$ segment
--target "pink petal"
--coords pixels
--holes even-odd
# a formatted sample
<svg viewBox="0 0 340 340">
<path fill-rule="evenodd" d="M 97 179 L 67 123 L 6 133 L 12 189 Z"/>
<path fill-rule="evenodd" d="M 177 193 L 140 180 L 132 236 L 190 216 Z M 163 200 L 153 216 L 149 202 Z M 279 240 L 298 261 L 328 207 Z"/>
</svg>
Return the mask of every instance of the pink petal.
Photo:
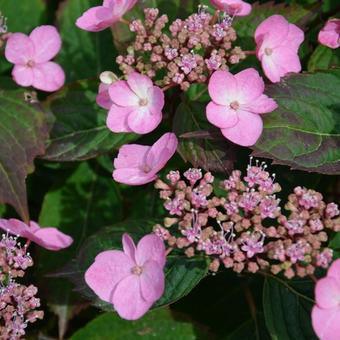
<svg viewBox="0 0 340 340">
<path fill-rule="evenodd" d="M 44 63 L 54 58 L 60 50 L 62 42 L 61 43 L 61 38 L 58 32 L 54 26 L 47 25 L 43 25 L 36 28 L 32 31 L 29 37 L 33 43 L 35 48 L 34 61 L 37 63 Z"/>
<path fill-rule="evenodd" d="M 108 88 L 109 90 L 110 85 L 108 85 L 101 83 L 99 87 L 99 89 L 98 93 L 96 97 L 96 103 L 101 107 L 108 110 L 111 108 L 112 104 L 113 104 L 109 95 L 109 93 Z"/>
<path fill-rule="evenodd" d="M 172 157 L 177 150 L 178 142 L 176 135 L 173 133 L 165 133 L 150 149 L 146 156 L 146 165 L 155 173 L 161 170 Z"/>
<path fill-rule="evenodd" d="M 304 33 L 300 28 L 293 24 L 289 24 L 289 30 L 288 35 L 285 40 L 280 46 L 281 47 L 287 47 L 296 52 L 297 52 L 300 46 L 304 40 Z"/>
<path fill-rule="evenodd" d="M 129 107 L 123 107 L 116 105 L 112 103 L 111 106 L 110 110 L 107 117 L 106 124 L 109 129 L 113 132 L 119 133 L 120 132 L 132 132 L 128 125 L 128 117 L 131 112 L 133 108 Z"/>
<path fill-rule="evenodd" d="M 8 61 L 15 64 L 25 65 L 28 61 L 33 60 L 34 56 L 34 47 L 33 43 L 30 38 L 26 35 L 22 33 L 14 33 L 10 35 L 7 41 L 5 51 L 5 56 Z"/>
<path fill-rule="evenodd" d="M 139 104 L 139 100 L 140 100 L 136 94 L 131 90 L 126 81 L 117 81 L 111 85 L 109 89 L 109 93 L 112 101 L 116 104 L 123 107 L 132 106 L 138 106 Z"/>
<path fill-rule="evenodd" d="M 40 90 L 48 92 L 53 92 L 58 90 L 64 85 L 65 81 L 65 75 L 63 69 L 57 64 L 53 62 L 47 62 L 45 63 L 36 65 L 32 68 L 33 72 L 33 87 Z"/>
<path fill-rule="evenodd" d="M 150 111 L 154 114 L 158 114 L 161 113 L 164 106 L 164 92 L 158 87 L 154 86 L 151 88 L 149 88 L 148 93 L 149 103 L 148 107 Z"/>
<path fill-rule="evenodd" d="M 312 322 L 313 328 L 315 332 L 321 340 L 338 340 L 340 332 L 340 309 L 339 307 L 328 309 L 324 309 L 317 307 L 319 306 L 314 306 L 312 312 Z"/>
<path fill-rule="evenodd" d="M 330 19 L 326 24 L 319 33 L 318 37 L 318 41 L 322 44 L 330 48 L 335 49 L 340 47 L 340 19 Z"/>
<path fill-rule="evenodd" d="M 267 47 L 274 49 L 275 47 L 280 46 L 282 42 L 287 38 L 289 30 L 289 24 L 287 20 L 283 16 L 279 15 L 272 15 L 263 21 L 257 28 L 255 32 L 255 39 L 257 44 L 262 44 Z"/>
<path fill-rule="evenodd" d="M 12 71 L 12 76 L 15 82 L 19 85 L 24 87 L 31 86 L 33 83 L 33 71 L 31 67 L 23 66 L 18 64 L 16 65 L 15 65 Z"/>
<path fill-rule="evenodd" d="M 114 161 L 114 165 L 116 169 L 123 168 L 142 168 L 146 163 L 146 156 L 151 148 L 150 146 L 147 146 L 135 144 L 127 144 L 122 146 L 119 150 L 118 156 Z"/>
<path fill-rule="evenodd" d="M 122 238 L 122 242 L 124 253 L 128 256 L 135 261 L 135 255 L 136 247 L 132 238 L 126 233 L 124 233 Z"/>
<path fill-rule="evenodd" d="M 121 251 L 111 250 L 100 253 L 96 258 L 95 261 L 88 269 L 85 274 L 85 280 L 88 286 L 104 301 L 111 302 L 114 289 L 120 281 L 131 275 L 131 270 L 136 264 L 125 254 Z"/>
<path fill-rule="evenodd" d="M 278 106 L 274 99 L 268 97 L 268 96 L 263 94 L 252 102 L 247 104 L 248 105 L 242 105 L 241 108 L 243 110 L 259 114 L 268 113 L 274 111 Z"/>
<path fill-rule="evenodd" d="M 112 302 L 119 316 L 127 320 L 135 320 L 141 317 L 152 307 L 153 301 L 145 301 L 141 295 L 140 280 L 139 276 L 135 275 L 130 275 L 120 282 L 117 286 L 115 290 L 113 295 Z"/>
<path fill-rule="evenodd" d="M 151 260 L 156 262 L 163 268 L 165 264 L 166 260 L 165 249 L 164 243 L 159 237 L 154 234 L 150 234 L 143 237 L 139 242 L 137 246 L 136 256 L 136 260 L 138 265 L 143 266 L 146 262 Z"/>
<path fill-rule="evenodd" d="M 133 92 L 140 98 L 148 98 L 148 90 L 153 87 L 153 83 L 151 79 L 150 78 L 146 76 L 136 72 L 132 72 L 128 77 L 127 81 L 128 85 Z"/>
<path fill-rule="evenodd" d="M 161 123 L 162 119 L 162 115 L 160 112 L 156 114 L 149 111 L 148 107 L 137 107 L 130 113 L 127 120 L 127 124 L 130 129 L 134 132 L 138 134 L 146 134 L 154 130 Z"/>
<path fill-rule="evenodd" d="M 99 6 L 88 9 L 80 18 L 78 18 L 75 25 L 82 29 L 87 31 L 96 32 L 101 31 L 111 26 L 114 22 L 118 20 L 118 18 L 113 16 L 112 10 L 103 6 Z"/>
<path fill-rule="evenodd" d="M 254 145 L 261 135 L 263 128 L 263 124 L 262 120 L 260 116 L 256 114 L 250 113 L 246 111 L 238 111 L 239 122 L 233 127 L 224 129 L 221 130 L 222 134 L 228 139 L 237 144 L 244 146 L 250 146 Z"/>
<path fill-rule="evenodd" d="M 238 121 L 238 117 L 236 111 L 226 106 L 218 105 L 213 102 L 211 102 L 207 105 L 206 109 L 206 113 L 208 121 L 212 124 L 220 128 L 226 128 L 231 127 L 236 125 Z"/>
<path fill-rule="evenodd" d="M 142 170 L 135 168 L 128 168 L 124 169 L 117 169 L 113 171 L 113 179 L 117 182 L 129 185 L 143 185 L 151 182 L 155 180 L 157 177 L 154 172 L 145 172 Z"/>
<path fill-rule="evenodd" d="M 21 236 L 26 233 L 27 229 L 28 231 L 28 226 L 23 222 L 19 220 L 15 219 L 11 219 L 7 220 L 8 219 L 0 219 L 0 228 L 6 232 L 8 232 L 13 235 L 17 236 Z"/>
<path fill-rule="evenodd" d="M 324 308 L 332 308 L 340 305 L 340 284 L 333 278 L 328 276 L 324 278 L 319 280 L 316 285 L 315 289 L 315 293 L 316 301 L 319 307 Z"/>
<path fill-rule="evenodd" d="M 211 0 L 211 3 L 218 9 L 226 12 L 230 15 L 239 16 L 245 16 L 251 13 L 251 5 L 243 1 L 239 0 Z"/>
<path fill-rule="evenodd" d="M 238 87 L 240 92 L 238 96 L 240 104 L 246 104 L 254 100 L 263 94 L 264 90 L 264 82 L 262 78 L 259 74 L 258 71 L 253 68 L 249 68 L 242 71 L 235 75 L 235 79 L 237 80 Z"/>
<path fill-rule="evenodd" d="M 331 277 L 335 279 L 338 283 L 340 287 L 340 259 L 338 259 L 334 261 L 328 270 L 327 275 L 327 277 Z"/>
<path fill-rule="evenodd" d="M 228 105 L 237 98 L 239 91 L 237 86 L 237 82 L 234 76 L 230 72 L 224 71 L 217 71 L 212 74 L 209 83 L 208 88 L 210 96 L 214 102 L 220 105 Z"/>
<path fill-rule="evenodd" d="M 69 236 L 59 231 L 58 229 L 50 227 L 45 227 L 47 228 L 41 228 L 35 232 L 34 233 L 34 238 L 30 239 L 33 241 L 44 248 L 49 250 L 56 251 L 69 247 L 73 242 L 73 239 Z"/>
<path fill-rule="evenodd" d="M 148 260 L 150 261 L 145 262 L 143 266 L 143 271 L 140 277 L 141 290 L 142 296 L 144 300 L 152 302 L 152 303 L 156 301 L 163 295 L 165 286 L 165 277 L 164 273 L 163 268 L 159 263 L 152 260 Z"/>
</svg>

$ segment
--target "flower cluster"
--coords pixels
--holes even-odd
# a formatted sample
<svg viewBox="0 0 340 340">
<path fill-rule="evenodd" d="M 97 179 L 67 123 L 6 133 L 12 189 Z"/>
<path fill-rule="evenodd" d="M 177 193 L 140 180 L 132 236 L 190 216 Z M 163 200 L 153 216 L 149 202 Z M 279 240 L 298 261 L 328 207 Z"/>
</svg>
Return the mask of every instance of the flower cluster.
<svg viewBox="0 0 340 340">
<path fill-rule="evenodd" d="M 185 20 L 178 19 L 169 25 L 170 35 L 163 32 L 169 20 L 166 14 L 159 17 L 159 9 L 149 8 L 144 10 L 145 16 L 145 21 L 135 20 L 130 23 L 130 30 L 136 34 L 133 44 L 128 48 L 126 56 L 118 56 L 117 61 L 123 73 L 128 74 L 136 70 L 141 73 L 146 74 L 152 79 L 157 77 L 156 84 L 162 87 L 180 85 L 182 90 L 187 90 L 191 83 L 205 83 L 212 72 L 220 69 L 229 70 L 228 65 L 237 63 L 246 57 L 240 47 L 232 46 L 237 37 L 235 30 L 231 27 L 232 18 L 225 13 L 221 16 L 208 14 L 205 6 L 200 6 L 198 12 L 191 15 Z"/>
<path fill-rule="evenodd" d="M 27 245 L 22 247 L 16 237 L 3 234 L 0 243 L 0 329 L 1 339 L 19 339 L 26 334 L 24 333 L 28 323 L 32 323 L 39 319 L 43 318 L 44 312 L 36 309 L 40 306 L 40 300 L 34 296 L 37 294 L 37 289 L 34 285 L 26 286 L 16 282 L 15 278 L 24 276 L 25 270 L 33 265 L 32 259 L 27 251 Z"/>
<path fill-rule="evenodd" d="M 165 202 L 164 206 L 171 216 L 164 219 L 164 226 L 156 225 L 153 231 L 166 241 L 170 247 L 185 248 L 185 254 L 189 257 L 200 251 L 212 258 L 210 269 L 216 272 L 221 264 L 239 273 L 243 271 L 256 272 L 260 270 L 269 270 L 276 275 L 281 272 L 290 279 L 296 275 L 302 277 L 313 274 L 317 267 L 327 268 L 332 260 L 332 250 L 323 246 L 328 239 L 328 231 L 340 231 L 339 211 L 336 204 L 323 202 L 321 194 L 298 186 L 289 197 L 286 205 L 287 217 L 282 213 L 276 193 L 281 190 L 280 186 L 266 170 L 266 164 L 248 165 L 247 174 L 241 179 L 241 171 L 235 170 L 229 178 L 221 182 L 220 187 L 226 192 L 222 196 L 214 194 L 214 178 L 210 172 L 203 174 L 200 169 L 188 169 L 182 178 L 178 171 L 171 171 L 167 176 L 167 184 L 159 179 L 156 183 L 156 188 L 161 189 L 160 196 Z"/>
</svg>

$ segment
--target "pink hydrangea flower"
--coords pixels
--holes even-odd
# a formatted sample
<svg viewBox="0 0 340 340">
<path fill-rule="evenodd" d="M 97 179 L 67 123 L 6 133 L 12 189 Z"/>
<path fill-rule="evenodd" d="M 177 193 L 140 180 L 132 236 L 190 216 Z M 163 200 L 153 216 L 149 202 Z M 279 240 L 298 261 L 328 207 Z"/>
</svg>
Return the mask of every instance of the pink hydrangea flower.
<svg viewBox="0 0 340 340">
<path fill-rule="evenodd" d="M 115 181 L 131 185 L 142 185 L 153 181 L 157 178 L 157 174 L 166 164 L 176 151 L 178 143 L 175 133 L 165 133 L 153 146 L 148 146 L 133 144 L 125 145 L 120 148 L 118 156 L 114 161 L 115 170 L 113 172 L 113 177 Z"/>
<path fill-rule="evenodd" d="M 257 58 L 261 61 L 264 72 L 269 79 L 273 82 L 279 82 L 281 78 L 291 71 L 297 73 L 301 71 L 301 65 L 298 53 L 299 46 L 300 46 L 304 39 L 304 34 L 302 30 L 295 25 L 289 23 L 282 15 L 273 15 L 262 22 L 257 28 L 255 32 L 255 39 L 257 46 Z"/>
<path fill-rule="evenodd" d="M 153 234 L 147 235 L 141 239 L 136 247 L 132 239 L 127 233 L 122 236 L 123 251 L 114 250 L 105 251 L 97 255 L 94 262 L 85 273 L 85 281 L 94 292 L 103 300 L 112 304 L 115 309 L 122 318 L 129 320 L 135 320 L 143 316 L 162 295 L 164 291 L 165 282 L 165 278 L 163 270 L 165 265 L 166 260 L 165 247 L 163 241 L 157 236 Z"/>
<path fill-rule="evenodd" d="M 335 49 L 340 47 L 340 19 L 330 19 L 322 29 L 319 33 L 318 38 L 320 44 L 324 45 L 330 48 Z"/>
<path fill-rule="evenodd" d="M 312 313 L 312 322 L 314 330 L 321 340 L 338 340 L 340 332 L 340 260 L 338 259 L 333 263 L 329 269 L 326 277 L 318 281 L 315 288 L 315 296 L 316 304 L 313 308 Z"/>
<path fill-rule="evenodd" d="M 98 95 L 97 93 L 96 99 L 96 103 L 101 107 L 107 110 L 109 110 L 111 107 L 113 103 L 110 97 L 109 93 L 109 89 L 110 85 L 102 83 L 99 86 Z"/>
<path fill-rule="evenodd" d="M 251 5 L 244 1 L 240 0 L 211 0 L 211 4 L 218 9 L 227 13 L 230 15 L 237 16 L 245 16 L 249 15 L 252 9 Z"/>
<path fill-rule="evenodd" d="M 127 81 L 115 81 L 109 88 L 109 93 L 112 103 L 107 119 L 107 125 L 110 130 L 114 132 L 134 132 L 140 134 L 145 134 L 154 130 L 160 123 L 162 119 L 162 110 L 164 106 L 164 93 L 159 87 L 155 86 L 150 78 L 133 71 L 128 77 Z"/>
<path fill-rule="evenodd" d="M 102 31 L 121 19 L 123 15 L 133 7 L 137 2 L 137 0 L 104 0 L 102 6 L 98 6 L 91 8 L 84 13 L 81 17 L 77 19 L 76 24 L 78 27 L 84 30 L 94 32 Z"/>
<path fill-rule="evenodd" d="M 59 34 L 55 27 L 47 25 L 41 26 L 34 29 L 29 36 L 22 33 L 14 33 L 10 35 L 7 41 L 5 52 L 5 56 L 7 60 L 15 65 L 12 72 L 13 80 L 19 85 L 24 87 L 31 86 L 39 90 L 50 92 L 56 91 L 64 85 L 65 79 L 65 75 L 63 69 L 57 64 L 51 61 L 57 54 L 60 50 L 61 46 L 61 39 Z"/>
<path fill-rule="evenodd" d="M 41 228 L 38 224 L 32 221 L 28 225 L 21 221 L 16 219 L 0 219 L 0 228 L 14 235 L 22 237 L 34 242 L 42 247 L 53 251 L 57 251 L 69 247 L 73 243 L 73 239 L 69 236 L 61 232 L 57 229 L 52 227 Z"/>
<path fill-rule="evenodd" d="M 275 101 L 264 94 L 264 82 L 256 70 L 251 67 L 234 75 L 226 71 L 216 71 L 211 77 L 208 88 L 212 100 L 208 105 L 206 111 L 208 121 L 221 129 L 223 135 L 228 139 L 237 144 L 244 146 L 249 146 L 254 145 L 262 133 L 263 127 L 263 123 L 260 114 L 270 112 L 276 109 L 277 105 Z"/>
</svg>

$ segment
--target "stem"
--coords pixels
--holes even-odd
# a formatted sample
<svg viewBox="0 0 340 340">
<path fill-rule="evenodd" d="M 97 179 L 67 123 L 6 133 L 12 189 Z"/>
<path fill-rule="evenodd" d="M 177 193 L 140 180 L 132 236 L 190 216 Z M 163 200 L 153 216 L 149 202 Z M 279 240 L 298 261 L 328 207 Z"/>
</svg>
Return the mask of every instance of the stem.
<svg viewBox="0 0 340 340">
<path fill-rule="evenodd" d="M 129 27 L 130 23 L 128 20 L 127 20 L 123 18 L 122 17 L 119 21 L 124 24 L 128 25 Z"/>
<path fill-rule="evenodd" d="M 218 20 L 220 12 L 219 10 L 216 10 L 214 16 L 212 18 L 210 23 L 212 24 L 210 25 L 214 25 Z"/>
<path fill-rule="evenodd" d="M 247 55 L 256 55 L 256 51 L 243 51 L 243 53 L 245 53 Z"/>
<path fill-rule="evenodd" d="M 314 281 L 312 282 L 317 283 L 318 280 L 317 279 L 315 276 L 316 275 L 310 274 L 309 277 Z"/>
<path fill-rule="evenodd" d="M 256 335 L 256 339 L 260 339 L 259 334 L 258 326 L 257 322 L 257 318 L 256 313 L 257 315 L 256 308 L 257 310 L 256 306 L 255 301 L 252 294 L 251 290 L 248 285 L 249 284 L 244 284 L 244 291 L 245 295 L 250 311 L 250 313 L 255 325 Z"/>
<path fill-rule="evenodd" d="M 171 247 L 167 249 L 165 255 L 166 253 L 166 257 L 167 256 L 171 253 L 174 248 L 172 247 Z"/>
<path fill-rule="evenodd" d="M 162 88 L 163 93 L 164 92 L 171 88 L 175 87 L 179 84 L 172 83 Z"/>
</svg>

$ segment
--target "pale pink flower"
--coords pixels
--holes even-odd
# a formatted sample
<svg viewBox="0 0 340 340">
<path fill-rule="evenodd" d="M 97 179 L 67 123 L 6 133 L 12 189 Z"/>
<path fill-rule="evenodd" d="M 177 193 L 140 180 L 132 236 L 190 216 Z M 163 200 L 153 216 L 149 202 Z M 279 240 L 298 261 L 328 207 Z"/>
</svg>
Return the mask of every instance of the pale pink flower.
<svg viewBox="0 0 340 340">
<path fill-rule="evenodd" d="M 125 145 L 120 148 L 118 156 L 114 161 L 115 170 L 113 172 L 113 177 L 115 181 L 126 184 L 133 185 L 142 185 L 153 181 L 157 178 L 157 174 L 166 164 L 176 151 L 178 143 L 175 133 L 166 133 L 154 144 L 152 146 L 148 146 L 135 144 Z"/>
<path fill-rule="evenodd" d="M 240 0 L 210 0 L 212 5 L 216 8 L 229 14 L 229 15 L 236 16 L 246 16 L 250 14 L 252 8 L 251 5 L 244 1 Z"/>
<path fill-rule="evenodd" d="M 264 72 L 269 79 L 273 82 L 279 82 L 282 77 L 291 72 L 297 73 L 301 71 L 301 65 L 298 53 L 299 48 L 304 39 L 304 32 L 294 24 L 290 24 L 282 15 L 273 15 L 262 22 L 257 28 L 255 32 L 255 38 L 257 46 L 257 58 L 261 61 Z"/>
<path fill-rule="evenodd" d="M 155 86 L 150 78 L 133 71 L 128 77 L 127 81 L 120 80 L 113 83 L 109 88 L 109 93 L 112 103 L 107 119 L 107 125 L 110 130 L 114 132 L 134 132 L 140 134 L 145 134 L 154 130 L 160 123 L 162 119 L 162 110 L 164 106 L 164 93 L 159 87 Z"/>
<path fill-rule="evenodd" d="M 42 228 L 36 223 L 31 221 L 29 226 L 22 221 L 15 219 L 0 219 L 0 228 L 9 233 L 18 236 L 22 237 L 34 242 L 42 247 L 53 251 L 57 251 L 69 247 L 73 243 L 73 239 L 69 236 L 61 232 L 57 229 L 52 227 L 48 227 Z"/>
<path fill-rule="evenodd" d="M 110 85 L 102 83 L 99 86 L 98 95 L 97 93 L 96 99 L 96 103 L 101 107 L 107 110 L 109 110 L 111 107 L 113 103 L 110 97 L 109 93 L 109 89 Z"/>
<path fill-rule="evenodd" d="M 264 82 L 256 70 L 251 67 L 234 75 L 226 71 L 217 71 L 211 76 L 208 89 L 212 100 L 208 105 L 206 111 L 208 121 L 221 129 L 222 134 L 228 139 L 237 144 L 245 146 L 249 146 L 254 145 L 262 133 L 263 127 L 263 123 L 260 114 L 271 112 L 277 108 L 276 102 L 264 94 Z"/>
<path fill-rule="evenodd" d="M 144 236 L 139 242 L 136 248 L 132 239 L 127 233 L 122 236 L 123 251 L 115 250 L 104 251 L 97 256 L 94 262 L 85 273 L 85 281 L 96 294 L 103 300 L 112 304 L 114 308 L 122 318 L 129 320 L 134 320 L 143 316 L 162 295 L 164 291 L 165 282 L 165 278 L 163 270 L 165 265 L 166 260 L 165 247 L 163 241 L 157 236 L 152 234 Z"/>
<path fill-rule="evenodd" d="M 57 64 L 50 61 L 57 55 L 60 50 L 62 42 L 59 34 L 54 26 L 44 25 L 46 26 L 40 26 L 34 29 L 29 36 L 22 33 L 14 33 L 10 35 L 7 41 L 5 52 L 5 56 L 7 60 L 15 65 L 12 72 L 13 80 L 19 85 L 24 87 L 31 86 L 39 90 L 50 92 L 56 91 L 64 85 L 65 79 L 65 75 L 63 69 Z"/>
<path fill-rule="evenodd" d="M 137 0 L 104 0 L 102 6 L 98 6 L 91 8 L 85 12 L 83 14 L 76 22 L 76 26 L 84 30 L 94 32 L 102 31 L 121 19 L 125 13 L 131 9 L 137 2 Z"/>
<path fill-rule="evenodd" d="M 330 19 L 322 29 L 319 33 L 318 38 L 318 40 L 321 44 L 333 49 L 339 48 L 340 46 L 340 19 Z"/>
<path fill-rule="evenodd" d="M 329 269 L 326 277 L 319 280 L 316 285 L 315 290 L 315 296 L 316 304 L 313 308 L 312 313 L 312 322 L 314 330 L 321 340 L 338 340 L 340 332 L 340 260 L 338 259 L 333 263 Z"/>
</svg>

